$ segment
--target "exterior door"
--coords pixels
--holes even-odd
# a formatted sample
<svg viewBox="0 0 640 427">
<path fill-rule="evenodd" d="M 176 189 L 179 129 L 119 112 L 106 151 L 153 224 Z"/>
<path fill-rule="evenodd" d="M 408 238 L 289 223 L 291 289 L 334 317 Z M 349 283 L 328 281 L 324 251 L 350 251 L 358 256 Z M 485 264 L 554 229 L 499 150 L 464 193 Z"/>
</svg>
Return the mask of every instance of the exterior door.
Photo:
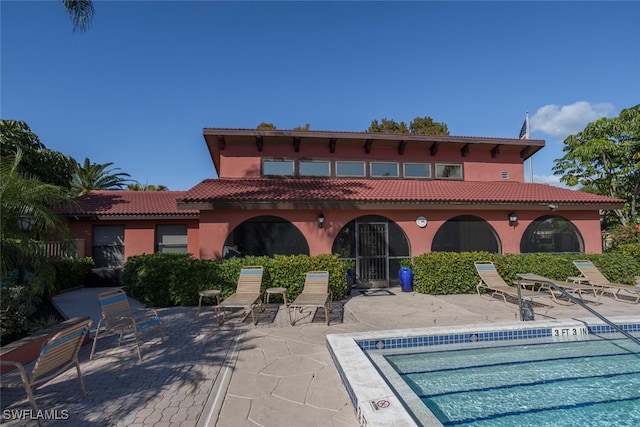
<svg viewBox="0 0 640 427">
<path fill-rule="evenodd" d="M 367 283 L 372 287 L 388 287 L 389 283 L 388 264 L 388 224 L 385 222 L 370 222 L 362 223 L 358 222 L 356 267 L 358 272 L 359 279 L 363 282 Z"/>
</svg>

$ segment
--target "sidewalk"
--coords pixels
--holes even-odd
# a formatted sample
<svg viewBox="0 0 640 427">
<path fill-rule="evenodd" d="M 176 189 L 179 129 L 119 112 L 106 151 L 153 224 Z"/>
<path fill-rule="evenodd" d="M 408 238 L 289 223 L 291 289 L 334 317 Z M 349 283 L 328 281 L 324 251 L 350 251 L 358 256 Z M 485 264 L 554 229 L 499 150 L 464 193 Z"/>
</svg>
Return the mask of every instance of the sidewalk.
<svg viewBox="0 0 640 427">
<path fill-rule="evenodd" d="M 240 312 L 228 317 L 224 325 L 218 326 L 209 306 L 196 318 L 197 307 L 158 308 L 164 326 L 165 344 L 152 337 L 142 345 L 143 361 L 139 362 L 131 339 L 118 349 L 116 335 L 99 339 L 94 360 L 89 362 L 90 344 L 81 348 L 80 357 L 88 397 L 83 399 L 73 370 L 68 371 L 34 393 L 41 410 L 58 410 L 54 414 L 68 416 L 46 425 L 79 426 L 212 426 L 228 427 L 249 426 L 359 426 L 346 392 L 326 348 L 326 334 L 436 326 L 512 322 L 517 320 L 517 306 L 475 295 L 457 295 L 435 296 L 401 292 L 400 288 L 392 288 L 393 296 L 364 296 L 355 290 L 350 299 L 334 304 L 330 327 L 325 325 L 322 313 L 301 319 L 294 327 L 290 326 L 284 307 L 273 304 L 259 315 L 258 325 L 254 326 Z M 66 315 L 96 315 L 98 289 L 87 288 L 70 292 L 65 298 L 77 310 Z M 535 307 L 536 319 L 592 317 L 579 307 L 554 305 L 550 308 Z M 593 307 L 605 316 L 638 315 L 638 305 L 622 303 L 603 297 L 603 304 Z M 2 390 L 2 410 L 31 409 L 23 390 Z M 24 420 L 8 420 L 3 417 L 2 422 L 8 426 L 25 426 Z"/>
</svg>

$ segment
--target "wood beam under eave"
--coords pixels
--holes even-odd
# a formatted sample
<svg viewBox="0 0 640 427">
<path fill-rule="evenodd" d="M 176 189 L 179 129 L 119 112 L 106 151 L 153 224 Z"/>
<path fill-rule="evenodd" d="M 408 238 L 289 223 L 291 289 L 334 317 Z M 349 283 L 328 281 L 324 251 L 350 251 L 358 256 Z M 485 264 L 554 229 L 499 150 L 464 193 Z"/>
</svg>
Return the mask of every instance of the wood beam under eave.
<svg viewBox="0 0 640 427">
<path fill-rule="evenodd" d="M 226 141 L 224 136 L 218 135 L 220 136 L 217 136 L 218 145 L 220 149 L 220 150 L 224 150 L 226 145 Z"/>
<path fill-rule="evenodd" d="M 262 152 L 263 146 L 263 140 L 262 136 L 256 136 L 256 142 L 257 150 L 260 152 Z"/>
<path fill-rule="evenodd" d="M 372 146 L 372 140 L 368 139 L 369 140 L 366 140 L 364 145 L 365 151 L 366 154 L 370 154 Z"/>
<path fill-rule="evenodd" d="M 461 152 L 462 157 L 466 157 L 468 154 L 470 150 L 469 146 L 469 142 L 462 147 Z"/>
<path fill-rule="evenodd" d="M 403 141 L 405 140 L 401 141 L 400 140 L 398 147 L 398 153 L 401 155 L 403 155 L 405 151 L 407 143 L 407 141 Z"/>
<path fill-rule="evenodd" d="M 500 145 L 495 145 L 491 150 L 491 156 L 492 158 L 496 158 L 500 152 Z"/>
<path fill-rule="evenodd" d="M 531 149 L 531 146 L 528 146 L 524 148 L 520 151 L 520 157 L 524 159 L 525 158 L 527 157 Z"/>
<path fill-rule="evenodd" d="M 300 137 L 294 137 L 293 141 L 294 151 L 299 153 L 300 147 L 301 142 Z"/>
<path fill-rule="evenodd" d="M 336 142 L 337 142 L 336 138 L 331 138 L 329 142 L 329 145 L 330 153 L 335 153 L 336 146 Z"/>
<path fill-rule="evenodd" d="M 430 150 L 431 156 L 435 156 L 437 154 L 438 150 L 439 143 L 438 142 L 435 142 L 430 146 Z"/>
</svg>

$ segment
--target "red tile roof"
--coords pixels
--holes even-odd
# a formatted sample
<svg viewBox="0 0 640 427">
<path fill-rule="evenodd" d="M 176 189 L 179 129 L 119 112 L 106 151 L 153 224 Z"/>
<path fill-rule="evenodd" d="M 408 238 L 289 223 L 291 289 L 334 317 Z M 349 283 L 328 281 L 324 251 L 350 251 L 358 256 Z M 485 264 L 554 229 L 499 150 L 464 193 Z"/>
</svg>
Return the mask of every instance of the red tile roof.
<svg viewBox="0 0 640 427">
<path fill-rule="evenodd" d="M 199 210 L 178 210 L 177 205 L 177 199 L 184 197 L 187 193 L 184 191 L 112 191 L 93 191 L 77 199 L 82 207 L 82 213 L 72 212 L 74 214 L 81 216 L 175 216 L 183 217 L 188 216 L 198 217 Z"/>
<path fill-rule="evenodd" d="M 432 180 L 372 179 L 328 179 L 265 178 L 245 179 L 222 178 L 205 180 L 191 189 L 181 199 L 178 203 L 259 201 L 338 201 L 390 203 L 472 203 L 483 204 L 498 203 L 535 204 L 556 202 L 575 205 L 610 206 L 624 204 L 623 200 L 543 184 L 508 182 L 479 182 Z"/>
</svg>

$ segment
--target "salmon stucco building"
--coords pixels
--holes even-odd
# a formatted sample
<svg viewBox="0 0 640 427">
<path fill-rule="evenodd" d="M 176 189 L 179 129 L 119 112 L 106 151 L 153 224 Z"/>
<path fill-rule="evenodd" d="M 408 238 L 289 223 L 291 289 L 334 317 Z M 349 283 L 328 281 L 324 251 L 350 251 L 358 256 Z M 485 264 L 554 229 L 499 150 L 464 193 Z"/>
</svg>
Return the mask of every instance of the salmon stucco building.
<svg viewBox="0 0 640 427">
<path fill-rule="evenodd" d="M 485 251 L 496 253 L 561 252 L 602 253 L 600 225 L 601 211 L 621 208 L 625 201 L 543 184 L 525 182 L 525 161 L 545 146 L 543 140 L 348 132 L 205 128 L 203 132 L 217 178 L 204 180 L 187 191 L 142 192 L 120 191 L 94 191 L 80 198 L 83 209 L 68 216 L 74 238 L 83 239 L 85 252 L 92 255 L 98 267 L 119 267 L 132 255 L 157 252 L 188 252 L 201 259 L 215 259 L 235 255 L 318 254 L 334 253 L 354 262 L 359 280 L 387 284 L 396 280 L 401 260 L 432 251 Z"/>
</svg>

